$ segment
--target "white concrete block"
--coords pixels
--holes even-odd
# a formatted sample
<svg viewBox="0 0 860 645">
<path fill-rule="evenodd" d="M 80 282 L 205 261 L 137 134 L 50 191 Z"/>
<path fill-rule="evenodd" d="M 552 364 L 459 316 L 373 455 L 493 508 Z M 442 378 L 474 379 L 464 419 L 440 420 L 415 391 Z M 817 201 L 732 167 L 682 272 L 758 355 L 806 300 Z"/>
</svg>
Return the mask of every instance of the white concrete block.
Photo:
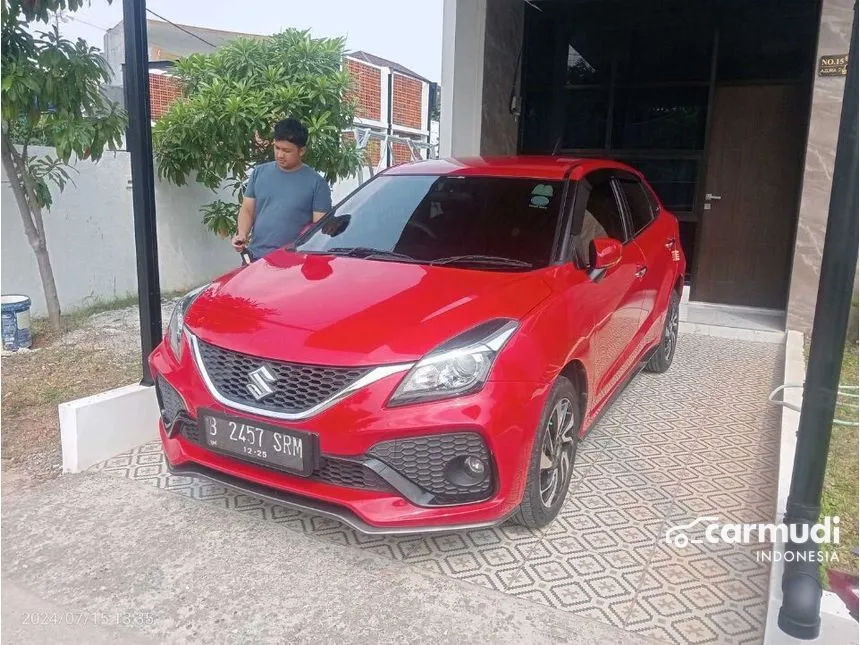
<svg viewBox="0 0 860 645">
<path fill-rule="evenodd" d="M 63 472 L 70 473 L 81 472 L 98 463 L 142 444 L 158 438 L 158 427 L 159 411 L 154 388 L 135 384 L 80 399 L 60 404 L 59 410 L 63 467 Z"/>
</svg>

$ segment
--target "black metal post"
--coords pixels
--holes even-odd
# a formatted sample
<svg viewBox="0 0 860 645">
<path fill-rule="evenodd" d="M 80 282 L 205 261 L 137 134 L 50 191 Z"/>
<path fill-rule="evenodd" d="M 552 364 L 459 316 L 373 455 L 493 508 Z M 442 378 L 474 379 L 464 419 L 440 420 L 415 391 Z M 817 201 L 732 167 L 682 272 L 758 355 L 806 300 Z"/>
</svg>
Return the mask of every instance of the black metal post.
<svg viewBox="0 0 860 645">
<path fill-rule="evenodd" d="M 818 522 L 822 490 L 835 408 L 858 253 L 858 81 L 857 62 L 858 16 L 855 2 L 847 75 L 845 86 L 818 292 L 790 491 L 786 507 L 785 524 L 798 525 L 796 536 L 806 535 L 806 540 L 790 541 L 786 546 L 786 553 L 793 551 L 793 560 L 786 559 L 782 582 L 783 599 L 777 623 L 783 631 L 796 638 L 813 639 L 819 636 L 821 589 L 818 573 L 818 545 L 809 539 L 809 531 L 798 530 L 804 525 L 809 526 Z M 806 559 L 799 559 L 796 554 L 806 554 Z"/>
<path fill-rule="evenodd" d="M 127 135 L 131 164 L 134 223 L 137 265 L 143 376 L 141 383 L 148 386 L 153 383 L 147 360 L 149 354 L 162 340 L 162 330 L 157 242 L 149 86 L 147 29 L 145 0 L 123 0 L 123 20 L 125 47 L 124 85 L 129 120 Z"/>
</svg>

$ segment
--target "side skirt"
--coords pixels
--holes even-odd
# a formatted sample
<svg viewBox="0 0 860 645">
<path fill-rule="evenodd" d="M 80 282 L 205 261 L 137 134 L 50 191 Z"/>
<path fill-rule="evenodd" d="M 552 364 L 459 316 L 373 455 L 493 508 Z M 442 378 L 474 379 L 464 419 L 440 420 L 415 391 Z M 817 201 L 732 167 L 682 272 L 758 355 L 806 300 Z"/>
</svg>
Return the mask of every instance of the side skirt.
<svg viewBox="0 0 860 645">
<path fill-rule="evenodd" d="M 586 430 L 580 436 L 580 440 L 589 434 L 594 427 L 595 427 L 617 399 L 625 390 L 634 377 L 638 375 L 644 368 L 653 356 L 659 349 L 660 345 L 658 344 L 649 350 L 645 355 L 630 371 L 611 395 L 604 403 L 597 415 L 593 419 Z"/>
</svg>

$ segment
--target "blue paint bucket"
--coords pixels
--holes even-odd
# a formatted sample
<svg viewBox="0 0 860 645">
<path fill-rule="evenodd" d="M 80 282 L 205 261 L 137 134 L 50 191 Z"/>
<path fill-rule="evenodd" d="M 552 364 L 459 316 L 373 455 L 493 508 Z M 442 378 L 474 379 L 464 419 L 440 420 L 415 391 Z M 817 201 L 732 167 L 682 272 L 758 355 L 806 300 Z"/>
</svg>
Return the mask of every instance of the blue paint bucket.
<svg viewBox="0 0 860 645">
<path fill-rule="evenodd" d="M 1 295 L 0 300 L 0 307 L 2 307 L 2 335 L 3 349 L 9 351 L 16 351 L 21 348 L 30 348 L 32 344 L 30 329 L 30 315 L 31 301 L 29 297 L 22 295 Z"/>
</svg>

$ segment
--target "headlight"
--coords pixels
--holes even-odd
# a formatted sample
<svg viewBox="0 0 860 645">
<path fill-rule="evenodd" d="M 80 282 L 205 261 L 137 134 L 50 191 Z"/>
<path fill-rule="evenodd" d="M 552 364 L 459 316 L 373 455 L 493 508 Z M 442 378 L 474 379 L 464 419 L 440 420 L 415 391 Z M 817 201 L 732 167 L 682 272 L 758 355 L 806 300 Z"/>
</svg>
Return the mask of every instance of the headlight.
<svg viewBox="0 0 860 645">
<path fill-rule="evenodd" d="M 477 391 L 484 385 L 497 355 L 519 325 L 515 320 L 501 319 L 488 322 L 464 333 L 439 347 L 416 364 L 406 376 L 389 400 L 388 405 L 401 405 L 409 403 L 447 398 Z"/>
<path fill-rule="evenodd" d="M 184 328 L 184 317 L 187 311 L 198 295 L 209 285 L 207 284 L 188 293 L 179 300 L 173 309 L 168 326 L 167 333 L 168 342 L 174 356 L 178 361 L 181 357 L 181 341 Z"/>
</svg>

